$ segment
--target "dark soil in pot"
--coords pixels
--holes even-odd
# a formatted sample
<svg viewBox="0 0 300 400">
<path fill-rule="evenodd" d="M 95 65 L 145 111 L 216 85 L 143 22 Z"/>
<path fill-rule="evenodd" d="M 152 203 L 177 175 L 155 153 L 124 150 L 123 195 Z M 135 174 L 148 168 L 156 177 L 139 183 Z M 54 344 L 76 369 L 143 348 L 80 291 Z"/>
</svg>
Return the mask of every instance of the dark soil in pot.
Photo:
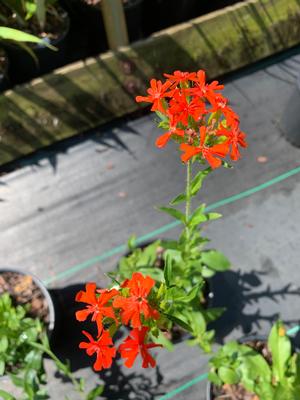
<svg viewBox="0 0 300 400">
<path fill-rule="evenodd" d="M 54 320 L 55 318 L 53 302 L 47 290 L 41 282 L 37 278 L 13 269 L 0 269 L 0 295 L 4 293 L 9 293 L 15 305 L 26 305 L 28 308 L 28 316 L 40 319 L 47 328 L 50 336 L 54 328 Z"/>
<path fill-rule="evenodd" d="M 207 399 L 210 400 L 259 400 L 259 398 L 254 394 L 247 391 L 242 385 L 238 384 L 233 385 L 225 384 L 221 387 L 218 387 L 209 383 L 208 388 Z M 258 338 L 250 338 L 241 340 L 240 342 L 250 347 L 262 355 L 270 365 L 272 362 L 272 356 L 267 346 L 267 339 L 260 337 Z"/>
<path fill-rule="evenodd" d="M 12 84 L 17 84 L 26 82 L 36 77 L 44 74 L 64 65 L 68 62 L 67 56 L 68 50 L 68 36 L 70 21 L 67 12 L 61 8 L 57 8 L 57 13 L 48 15 L 46 25 L 44 31 L 42 32 L 37 22 L 32 18 L 29 23 L 28 27 L 23 27 L 12 21 L 8 26 L 15 28 L 20 29 L 40 37 L 52 45 L 56 47 L 56 51 L 50 49 L 44 45 L 36 44 L 27 44 L 36 56 L 36 60 L 25 50 L 17 44 L 10 44 L 6 46 L 7 52 L 9 59 L 9 69 L 8 71 Z"/>
<path fill-rule="evenodd" d="M 8 72 L 8 59 L 4 50 L 0 49 L 0 92 L 1 92 L 9 88 L 10 84 L 9 85 Z"/>
</svg>

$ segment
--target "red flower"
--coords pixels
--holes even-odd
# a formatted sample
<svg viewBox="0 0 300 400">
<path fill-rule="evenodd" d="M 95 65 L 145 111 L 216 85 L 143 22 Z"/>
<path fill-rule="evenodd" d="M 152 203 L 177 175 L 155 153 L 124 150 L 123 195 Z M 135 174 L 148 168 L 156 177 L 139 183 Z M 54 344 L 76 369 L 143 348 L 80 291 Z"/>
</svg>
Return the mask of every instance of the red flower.
<svg viewBox="0 0 300 400">
<path fill-rule="evenodd" d="M 183 137 L 184 135 L 184 130 L 182 129 L 177 128 L 177 122 L 174 115 L 167 113 L 167 114 L 169 117 L 169 131 L 168 131 L 159 137 L 157 138 L 156 143 L 155 141 L 157 147 L 161 148 L 165 147 L 165 146 L 171 137 L 173 135 Z"/>
<path fill-rule="evenodd" d="M 199 146 L 192 146 L 184 143 L 180 145 L 180 149 L 185 152 L 181 157 L 183 162 L 187 162 L 189 159 L 198 154 L 201 154 L 203 158 L 207 160 L 208 164 L 214 169 L 221 166 L 222 162 L 218 157 L 223 158 L 228 154 L 229 148 L 228 142 L 221 144 L 217 144 L 210 147 L 206 146 L 205 143 L 207 133 L 205 126 L 200 126 L 200 142 Z"/>
<path fill-rule="evenodd" d="M 95 289 L 96 291 L 96 283 L 87 283 L 86 286 L 86 292 L 82 291 L 78 292 L 75 299 L 78 302 L 82 302 L 88 304 L 85 309 L 76 312 L 76 319 L 79 321 L 85 321 L 88 316 L 92 313 L 92 321 L 96 322 L 98 330 L 98 334 L 99 336 L 103 328 L 103 324 L 102 321 L 104 317 L 112 318 L 117 323 L 118 323 L 113 310 L 111 306 L 107 306 L 107 303 L 115 296 L 120 293 L 115 289 L 107 290 L 103 290 L 99 296 L 96 296 Z"/>
<path fill-rule="evenodd" d="M 177 70 L 172 74 L 174 75 L 164 73 L 165 78 L 166 77 L 176 86 L 181 83 L 186 83 L 187 81 L 192 79 L 196 77 L 196 73 L 195 72 L 191 73 L 187 72 L 184 72 Z"/>
<path fill-rule="evenodd" d="M 218 81 L 214 81 L 209 84 L 206 83 L 206 75 L 204 70 L 199 70 L 196 75 L 196 78 L 190 78 L 195 82 L 195 86 L 189 90 L 190 93 L 197 96 L 202 97 L 210 97 L 210 98 L 217 94 L 213 93 L 217 90 L 222 90 L 224 87 L 224 85 L 220 85 Z"/>
<path fill-rule="evenodd" d="M 171 99 L 170 104 L 169 113 L 177 116 L 178 121 L 187 126 L 189 120 L 189 116 L 193 117 L 194 120 L 197 121 L 201 118 L 206 111 L 205 109 L 205 105 L 203 101 L 197 97 L 195 97 L 189 102 L 186 95 L 186 91 L 183 90 L 179 92 L 174 92 L 173 98 Z"/>
<path fill-rule="evenodd" d="M 163 85 L 160 80 L 151 79 L 150 84 L 151 88 L 147 89 L 149 96 L 137 96 L 136 99 L 137 102 L 146 102 L 153 103 L 151 110 L 152 111 L 159 111 L 163 113 L 165 112 L 165 110 L 162 104 L 162 98 L 167 97 L 171 94 L 166 92 L 169 87 L 170 87 L 171 83 L 171 82 L 166 81 Z"/>
<path fill-rule="evenodd" d="M 127 325 L 130 321 L 133 328 L 141 327 L 142 326 L 140 317 L 142 313 L 145 319 L 153 318 L 154 319 L 159 319 L 159 313 L 149 305 L 147 298 L 151 290 L 155 284 L 155 282 L 152 278 L 148 276 L 144 277 L 141 273 L 135 272 L 130 280 L 126 280 L 122 285 L 123 288 L 129 288 L 129 297 L 118 296 L 114 299 L 113 306 L 122 309 L 121 317 L 124 324 Z"/>
<path fill-rule="evenodd" d="M 116 348 L 112 347 L 113 343 L 108 331 L 103 330 L 99 339 L 95 341 L 91 335 L 85 331 L 81 331 L 89 340 L 89 342 L 82 342 L 79 344 L 79 348 L 86 349 L 86 353 L 91 357 L 96 352 L 96 360 L 93 366 L 95 371 L 100 371 L 104 368 L 111 368 L 112 361 L 116 354 Z"/>
<path fill-rule="evenodd" d="M 229 145 L 231 145 L 231 151 L 230 156 L 233 161 L 237 161 L 240 157 L 239 146 L 246 148 L 247 146 L 246 138 L 246 134 L 239 129 L 239 125 L 237 121 L 234 122 L 232 128 L 228 129 L 230 130 L 223 128 L 216 133 L 220 136 L 225 136 L 229 139 L 225 142 Z"/>
<path fill-rule="evenodd" d="M 133 329 L 130 334 L 119 347 L 119 352 L 121 353 L 121 357 L 127 359 L 124 364 L 129 368 L 131 368 L 138 354 L 140 353 L 143 360 L 142 368 L 155 367 L 156 362 L 149 352 L 148 350 L 155 347 L 162 347 L 161 345 L 152 343 L 146 344 L 145 341 L 145 337 L 149 329 L 148 327 L 143 327 L 140 329 Z"/>
</svg>

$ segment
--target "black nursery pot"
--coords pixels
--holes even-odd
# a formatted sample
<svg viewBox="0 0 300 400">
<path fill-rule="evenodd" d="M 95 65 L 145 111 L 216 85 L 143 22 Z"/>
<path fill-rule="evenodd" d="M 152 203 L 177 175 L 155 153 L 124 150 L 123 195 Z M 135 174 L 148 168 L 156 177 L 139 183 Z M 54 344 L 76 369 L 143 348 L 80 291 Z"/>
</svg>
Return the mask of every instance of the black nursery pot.
<svg viewBox="0 0 300 400">
<path fill-rule="evenodd" d="M 143 36 L 142 26 L 142 22 L 143 4 L 144 0 L 127 0 L 124 4 L 124 9 L 126 20 L 128 32 L 128 34 L 130 42 L 132 42 L 141 39 Z"/>
<path fill-rule="evenodd" d="M 266 343 L 268 339 L 268 337 L 267 336 L 259 335 L 252 335 L 244 337 L 243 337 L 237 341 L 241 344 L 246 344 L 252 342 L 258 341 Z M 209 400 L 215 400 L 215 397 L 213 392 L 214 390 L 214 385 L 209 381 L 207 381 L 206 394 L 206 399 Z"/>
<path fill-rule="evenodd" d="M 56 51 L 52 50 L 45 46 L 38 44 L 30 45 L 30 47 L 36 55 L 37 61 L 26 51 L 17 45 L 11 45 L 7 46 L 7 52 L 9 60 L 9 64 L 8 73 L 12 84 L 20 84 L 29 81 L 34 78 L 47 73 L 66 64 L 67 62 L 68 35 L 70 27 L 70 21 L 67 13 L 64 10 L 61 15 L 63 19 L 64 28 L 59 37 L 54 40 L 49 40 L 50 44 L 56 47 Z"/>
<path fill-rule="evenodd" d="M 82 0 L 60 0 L 60 4 L 68 13 L 71 22 L 70 26 L 67 56 L 68 62 L 71 62 L 93 56 L 106 51 L 108 47 L 102 15 L 100 8 L 89 5 Z"/>
<path fill-rule="evenodd" d="M 56 319 L 55 307 L 54 306 L 53 300 L 49 292 L 45 286 L 40 279 L 39 279 L 34 275 L 23 270 L 15 268 L 6 267 L 2 267 L 1 269 L 0 267 L 0 278 L 3 273 L 11 273 L 23 276 L 29 276 L 31 277 L 33 282 L 37 288 L 38 288 L 45 300 L 48 308 L 48 317 L 47 330 L 48 338 L 51 339 L 51 337 L 54 331 Z"/>
</svg>

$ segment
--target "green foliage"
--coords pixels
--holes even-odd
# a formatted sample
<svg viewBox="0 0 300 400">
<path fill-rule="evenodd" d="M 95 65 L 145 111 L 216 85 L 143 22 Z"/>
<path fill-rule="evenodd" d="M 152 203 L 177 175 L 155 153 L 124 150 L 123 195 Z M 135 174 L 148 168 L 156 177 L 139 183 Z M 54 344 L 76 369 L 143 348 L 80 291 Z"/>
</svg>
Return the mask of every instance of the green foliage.
<svg viewBox="0 0 300 400">
<path fill-rule="evenodd" d="M 33 18 L 37 21 L 40 27 L 41 31 L 45 29 L 46 19 L 47 14 L 50 10 L 53 13 L 55 10 L 54 6 L 59 0 L 1 0 L 2 5 L 7 9 L 7 15 L 2 15 L 2 20 L 7 18 L 8 24 L 13 15 L 20 27 L 25 28 L 28 26 L 28 22 Z"/>
<path fill-rule="evenodd" d="M 31 318 L 27 316 L 28 308 L 18 305 L 14 307 L 11 297 L 6 292 L 0 296 L 0 375 L 9 375 L 14 385 L 22 389 L 23 395 L 22 400 L 41 400 L 49 398 L 45 389 L 46 377 L 43 365 L 43 355 L 46 354 L 54 361 L 59 371 L 72 381 L 75 389 L 82 394 L 82 398 L 88 400 L 94 400 L 103 390 L 103 386 L 98 386 L 88 393 L 84 393 L 84 381 L 79 381 L 74 378 L 71 372 L 69 364 L 61 362 L 51 350 L 46 332 L 40 320 Z M 0 390 L 0 398 L 7 400 L 16 400 L 14 396 L 4 390 Z"/>
<path fill-rule="evenodd" d="M 209 373 L 209 380 L 217 386 L 224 384 L 234 384 L 238 383 L 244 386 L 246 390 L 257 395 L 260 400 L 295 400 L 299 399 L 300 387 L 300 359 L 299 354 L 292 354 L 291 343 L 285 332 L 282 322 L 278 321 L 272 328 L 267 342 L 272 361 L 270 365 L 266 359 L 256 350 L 245 344 L 240 344 L 236 342 L 230 342 L 221 347 L 218 352 L 214 355 L 210 361 L 211 369 Z"/>
<path fill-rule="evenodd" d="M 128 240 L 128 246 L 130 253 L 126 256 L 122 257 L 119 262 L 118 268 L 116 273 L 110 274 L 119 281 L 123 281 L 126 279 L 130 279 L 134 272 L 141 272 L 142 274 L 151 276 L 155 281 L 160 282 L 164 281 L 164 275 L 163 270 L 156 267 L 157 257 L 158 257 L 157 250 L 159 247 L 161 242 L 158 240 L 143 248 L 137 247 L 134 235 Z"/>
</svg>

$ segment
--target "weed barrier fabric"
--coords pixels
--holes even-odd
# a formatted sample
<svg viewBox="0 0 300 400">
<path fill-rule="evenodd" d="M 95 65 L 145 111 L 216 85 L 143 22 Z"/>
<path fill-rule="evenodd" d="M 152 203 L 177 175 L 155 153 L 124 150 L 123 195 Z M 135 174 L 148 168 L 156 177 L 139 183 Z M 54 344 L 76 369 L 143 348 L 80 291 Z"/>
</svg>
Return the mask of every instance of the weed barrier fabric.
<svg viewBox="0 0 300 400">
<path fill-rule="evenodd" d="M 180 342 L 173 353 L 162 350 L 156 351 L 158 369 L 144 371 L 138 365 L 130 370 L 124 369 L 117 361 L 112 370 L 97 375 L 91 371 L 91 361 L 77 349 L 81 337 L 78 324 L 74 320 L 74 293 L 87 281 L 97 281 L 100 286 L 108 282 L 105 273 L 114 269 L 124 249 L 123 244 L 133 232 L 142 239 L 155 231 L 158 236 L 173 238 L 179 233 L 179 226 L 168 226 L 170 219 L 154 210 L 153 206 L 164 204 L 183 188 L 184 171 L 171 145 L 164 151 L 154 148 L 154 142 L 159 132 L 150 116 L 119 122 L 56 145 L 18 162 L 18 169 L 0 177 L 0 240 L 2 265 L 25 267 L 44 281 L 63 299 L 65 312 L 61 327 L 61 341 L 57 343 L 55 350 L 60 357 L 69 357 L 77 376 L 84 376 L 90 385 L 101 380 L 107 382 L 103 396 L 107 399 L 159 399 L 195 379 L 197 383 L 176 394 L 176 399 L 205 400 L 206 381 L 197 381 L 199 376 L 206 373 L 208 356 Z M 208 225 L 204 232 L 212 239 L 211 246 L 220 249 L 232 262 L 232 270 L 215 280 L 215 305 L 227 306 L 227 311 L 214 327 L 217 332 L 216 345 L 251 332 L 267 333 L 273 321 L 280 315 L 289 329 L 298 325 L 300 273 L 299 268 L 300 216 L 299 209 L 300 181 L 298 171 L 300 150 L 290 145 L 281 134 L 280 121 L 293 91 L 299 69 L 300 50 L 277 61 L 260 64 L 233 75 L 227 81 L 225 93 L 241 117 L 242 129 L 248 133 L 249 147 L 237 169 L 218 171 L 205 184 L 199 201 L 204 202 L 210 207 L 242 193 L 248 194 L 218 207 L 225 217 Z M 62 398 L 67 390 L 73 400 L 77 399 L 69 384 L 55 376 L 55 367 L 46 359 L 46 367 L 50 377 L 49 390 L 51 399 Z M 85 265 L 69 275 L 70 267 Z M 296 332 L 295 342 L 299 344 L 300 334 Z M 109 257 L 102 256 L 107 250 L 111 251 Z"/>
</svg>

